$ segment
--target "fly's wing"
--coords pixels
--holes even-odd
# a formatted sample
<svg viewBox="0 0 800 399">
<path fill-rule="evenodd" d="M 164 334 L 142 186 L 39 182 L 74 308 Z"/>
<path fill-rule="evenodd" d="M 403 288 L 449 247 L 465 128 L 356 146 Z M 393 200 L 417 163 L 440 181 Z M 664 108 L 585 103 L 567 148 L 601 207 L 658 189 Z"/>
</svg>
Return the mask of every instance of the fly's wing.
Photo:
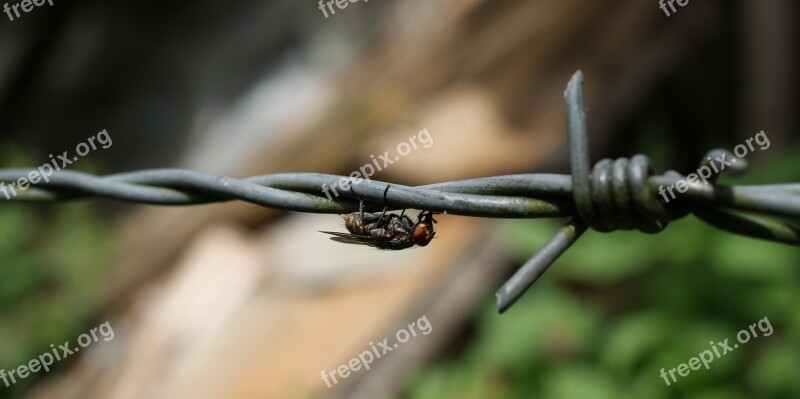
<svg viewBox="0 0 800 399">
<path fill-rule="evenodd" d="M 364 245 L 379 248 L 376 244 L 376 240 L 374 238 L 346 233 L 325 231 L 321 231 L 319 232 L 332 235 L 335 237 L 331 237 L 331 240 L 342 243 Z"/>
<path fill-rule="evenodd" d="M 363 224 L 368 224 L 376 222 L 381 218 L 382 214 L 383 213 L 364 213 L 362 218 L 361 219 Z M 392 215 L 393 214 L 388 214 L 383 217 L 388 220 Z"/>
</svg>

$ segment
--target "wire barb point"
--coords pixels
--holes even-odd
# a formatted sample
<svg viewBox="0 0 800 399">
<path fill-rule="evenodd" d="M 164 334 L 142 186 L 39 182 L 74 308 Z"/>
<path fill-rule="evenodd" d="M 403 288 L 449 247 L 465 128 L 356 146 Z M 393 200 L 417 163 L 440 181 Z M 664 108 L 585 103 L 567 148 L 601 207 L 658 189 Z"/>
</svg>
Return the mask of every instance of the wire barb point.
<svg viewBox="0 0 800 399">
<path fill-rule="evenodd" d="M 487 177 L 413 187 L 391 184 L 374 180 L 359 181 L 357 194 L 351 181 L 351 191 L 342 190 L 333 197 L 326 190 L 339 184 L 343 176 L 309 173 L 273 174 L 237 179 L 178 169 L 149 170 L 101 176 L 61 169 L 46 181 L 31 182 L 28 190 L 6 193 L 3 183 L 10 184 L 26 177 L 36 169 L 0 169 L 0 202 L 56 202 L 92 197 L 159 205 L 186 205 L 239 200 L 278 210 L 326 214 L 344 214 L 358 211 L 377 212 L 381 210 L 417 209 L 432 213 L 495 218 L 526 218 L 573 217 L 556 234 L 501 287 L 497 294 L 498 310 L 505 311 L 589 228 L 604 232 L 633 229 L 648 233 L 660 232 L 672 221 L 691 213 L 712 226 L 734 233 L 800 247 L 800 184 L 791 183 L 775 185 L 729 186 L 716 184 L 716 175 L 708 179 L 708 184 L 691 184 L 672 202 L 659 198 L 663 186 L 673 185 L 686 178 L 673 170 L 656 176 L 649 160 L 645 155 L 598 161 L 590 171 L 589 145 L 583 101 L 583 74 L 579 70 L 572 77 L 564 94 L 565 98 L 570 155 L 571 175 L 529 174 Z M 725 150 L 711 150 L 701 162 L 701 168 L 712 158 L 733 156 Z M 729 170 L 734 174 L 744 172 L 746 163 L 737 161 Z"/>
</svg>

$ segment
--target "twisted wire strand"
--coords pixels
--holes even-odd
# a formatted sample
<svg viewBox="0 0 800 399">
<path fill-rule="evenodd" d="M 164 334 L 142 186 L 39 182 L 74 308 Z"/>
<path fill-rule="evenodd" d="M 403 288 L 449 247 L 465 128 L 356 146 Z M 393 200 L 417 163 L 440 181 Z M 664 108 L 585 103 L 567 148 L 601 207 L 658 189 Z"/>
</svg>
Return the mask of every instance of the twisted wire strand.
<svg viewBox="0 0 800 399">
<path fill-rule="evenodd" d="M 576 207 L 573 203 L 572 176 L 556 174 L 520 174 L 478 178 L 412 187 L 368 179 L 354 185 L 353 192 L 339 189 L 340 197 L 326 198 L 320 187 L 337 185 L 345 176 L 311 173 L 288 173 L 257 176 L 239 180 L 182 169 L 158 169 L 102 176 L 63 170 L 49 177 L 50 183 L 41 181 L 9 198 L 0 191 L 0 202 L 55 202 L 97 197 L 129 202 L 159 205 L 190 205 L 239 200 L 271 208 L 298 212 L 340 214 L 358 210 L 357 197 L 366 201 L 365 210 L 379 210 L 383 208 L 385 186 L 390 186 L 385 203 L 391 209 L 415 208 L 466 216 L 505 218 L 543 218 L 575 215 Z M 800 184 L 726 186 L 722 185 L 692 185 L 673 201 L 696 211 L 726 208 L 800 220 Z M 651 194 L 657 194 L 659 186 L 673 185 L 685 178 L 679 174 L 650 176 L 645 183 Z M 0 169 L 0 182 L 8 184 L 28 175 L 33 169 Z M 623 192 L 626 177 L 610 176 L 603 171 L 596 180 L 613 183 L 613 192 Z M 625 201 L 613 195 L 605 187 L 594 191 L 594 198 Z M 607 209 L 616 203 L 601 202 L 599 207 Z M 628 223 L 619 228 L 632 229 Z"/>
<path fill-rule="evenodd" d="M 552 265 L 557 258 L 573 244 L 590 228 L 603 232 L 618 230 L 636 229 L 645 233 L 656 233 L 665 229 L 670 222 L 691 213 L 715 227 L 743 235 L 800 246 L 800 230 L 798 212 L 800 201 L 797 184 L 758 186 L 730 187 L 715 185 L 718 175 L 712 176 L 711 185 L 692 184 L 689 191 L 675 198 L 674 202 L 662 201 L 658 196 L 661 187 L 675 184 L 685 178 L 677 172 L 667 171 L 663 176 L 655 176 L 651 162 L 645 155 L 637 154 L 630 159 L 622 158 L 613 161 L 606 159 L 597 162 L 590 174 L 589 143 L 583 101 L 583 73 L 579 71 L 573 75 L 564 93 L 566 105 L 573 197 L 577 213 L 558 232 L 499 289 L 496 295 L 499 312 L 504 312 Z M 724 208 L 755 212 L 775 218 L 766 219 L 732 213 Z M 724 172 L 734 175 L 742 174 L 748 165 L 744 161 Z M 734 157 L 727 150 L 715 149 L 706 154 Z M 707 157 L 701 161 L 701 167 L 708 164 Z"/>
<path fill-rule="evenodd" d="M 524 174 L 486 177 L 424 185 L 415 187 L 327 174 L 305 173 L 272 174 L 239 179 L 180 169 L 158 169 L 99 176 L 63 169 L 12 196 L 9 187 L 0 184 L 0 202 L 55 202 L 96 197 L 129 202 L 159 205 L 189 205 L 240 200 L 266 207 L 288 211 L 329 214 L 340 214 L 358 211 L 358 199 L 365 200 L 365 210 L 377 211 L 386 206 L 393 210 L 410 208 L 458 215 L 495 218 L 523 218 L 572 217 L 569 221 L 527 262 L 497 292 L 498 308 L 502 312 L 512 305 L 544 272 L 551 264 L 589 228 L 602 232 L 634 229 L 650 234 L 662 231 L 670 222 L 691 213 L 712 226 L 742 235 L 800 246 L 800 183 L 762 185 L 716 185 L 717 174 L 708 179 L 710 184 L 689 184 L 687 190 L 668 202 L 661 200 L 659 188 L 673 185 L 686 178 L 673 170 L 655 176 L 650 160 L 641 154 L 615 160 L 603 159 L 590 168 L 588 136 L 583 105 L 583 74 L 579 71 L 572 77 L 565 93 L 570 154 L 571 175 L 547 174 Z M 10 184 L 32 173 L 36 169 L 0 169 L 0 183 Z M 722 172 L 737 175 L 746 170 L 746 162 L 741 162 Z M 714 149 L 706 156 L 733 155 L 725 150 Z M 700 166 L 706 165 L 708 157 L 704 157 Z"/>
</svg>

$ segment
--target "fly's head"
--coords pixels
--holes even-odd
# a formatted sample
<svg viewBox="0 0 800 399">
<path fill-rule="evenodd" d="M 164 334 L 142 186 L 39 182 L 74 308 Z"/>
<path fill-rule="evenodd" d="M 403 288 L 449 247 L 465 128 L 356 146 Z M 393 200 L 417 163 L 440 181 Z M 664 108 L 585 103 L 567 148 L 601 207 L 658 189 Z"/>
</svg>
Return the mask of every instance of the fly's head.
<svg viewBox="0 0 800 399">
<path fill-rule="evenodd" d="M 427 246 L 434 237 L 435 233 L 433 224 L 437 222 L 432 217 L 432 212 L 423 212 L 413 226 L 412 231 L 412 238 L 415 244 L 422 247 Z"/>
</svg>

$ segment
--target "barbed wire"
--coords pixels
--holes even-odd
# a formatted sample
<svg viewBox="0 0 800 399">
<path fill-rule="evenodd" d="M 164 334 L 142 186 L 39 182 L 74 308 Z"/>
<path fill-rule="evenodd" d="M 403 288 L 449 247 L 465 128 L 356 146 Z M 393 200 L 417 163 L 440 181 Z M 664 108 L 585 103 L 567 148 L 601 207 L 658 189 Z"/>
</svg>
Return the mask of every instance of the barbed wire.
<svg viewBox="0 0 800 399">
<path fill-rule="evenodd" d="M 306 173 L 271 174 L 241 179 L 223 177 L 182 169 L 159 169 L 100 176 L 62 169 L 50 177 L 12 195 L 0 184 L 0 201 L 33 202 L 53 202 L 98 197 L 122 201 L 159 205 L 189 205 L 239 200 L 275 209 L 309 213 L 340 214 L 358 211 L 358 200 L 363 200 L 367 211 L 410 208 L 456 215 L 495 218 L 531 218 L 572 217 L 555 235 L 497 291 L 498 309 L 502 312 L 512 305 L 544 272 L 547 268 L 589 228 L 603 232 L 634 229 L 650 234 L 660 232 L 672 221 L 691 213 L 716 228 L 742 235 L 800 246 L 800 183 L 769 185 L 716 185 L 717 174 L 709 178 L 710 184 L 688 183 L 685 191 L 669 202 L 659 199 L 659 190 L 687 179 L 673 170 L 656 176 L 649 159 L 643 155 L 597 162 L 590 172 L 589 147 L 583 103 L 583 75 L 579 70 L 572 77 L 565 92 L 570 153 L 571 175 L 547 174 L 524 174 L 488 177 L 440 183 L 413 187 L 378 181 L 326 174 Z M 36 169 L 0 169 L 0 183 L 11 183 L 30 176 Z M 743 159 L 721 172 L 735 174 L 742 173 L 747 166 Z M 701 165 L 713 156 L 735 156 L 726 150 L 716 149 L 706 154 Z M 335 197 L 322 188 L 339 186 Z"/>
</svg>

